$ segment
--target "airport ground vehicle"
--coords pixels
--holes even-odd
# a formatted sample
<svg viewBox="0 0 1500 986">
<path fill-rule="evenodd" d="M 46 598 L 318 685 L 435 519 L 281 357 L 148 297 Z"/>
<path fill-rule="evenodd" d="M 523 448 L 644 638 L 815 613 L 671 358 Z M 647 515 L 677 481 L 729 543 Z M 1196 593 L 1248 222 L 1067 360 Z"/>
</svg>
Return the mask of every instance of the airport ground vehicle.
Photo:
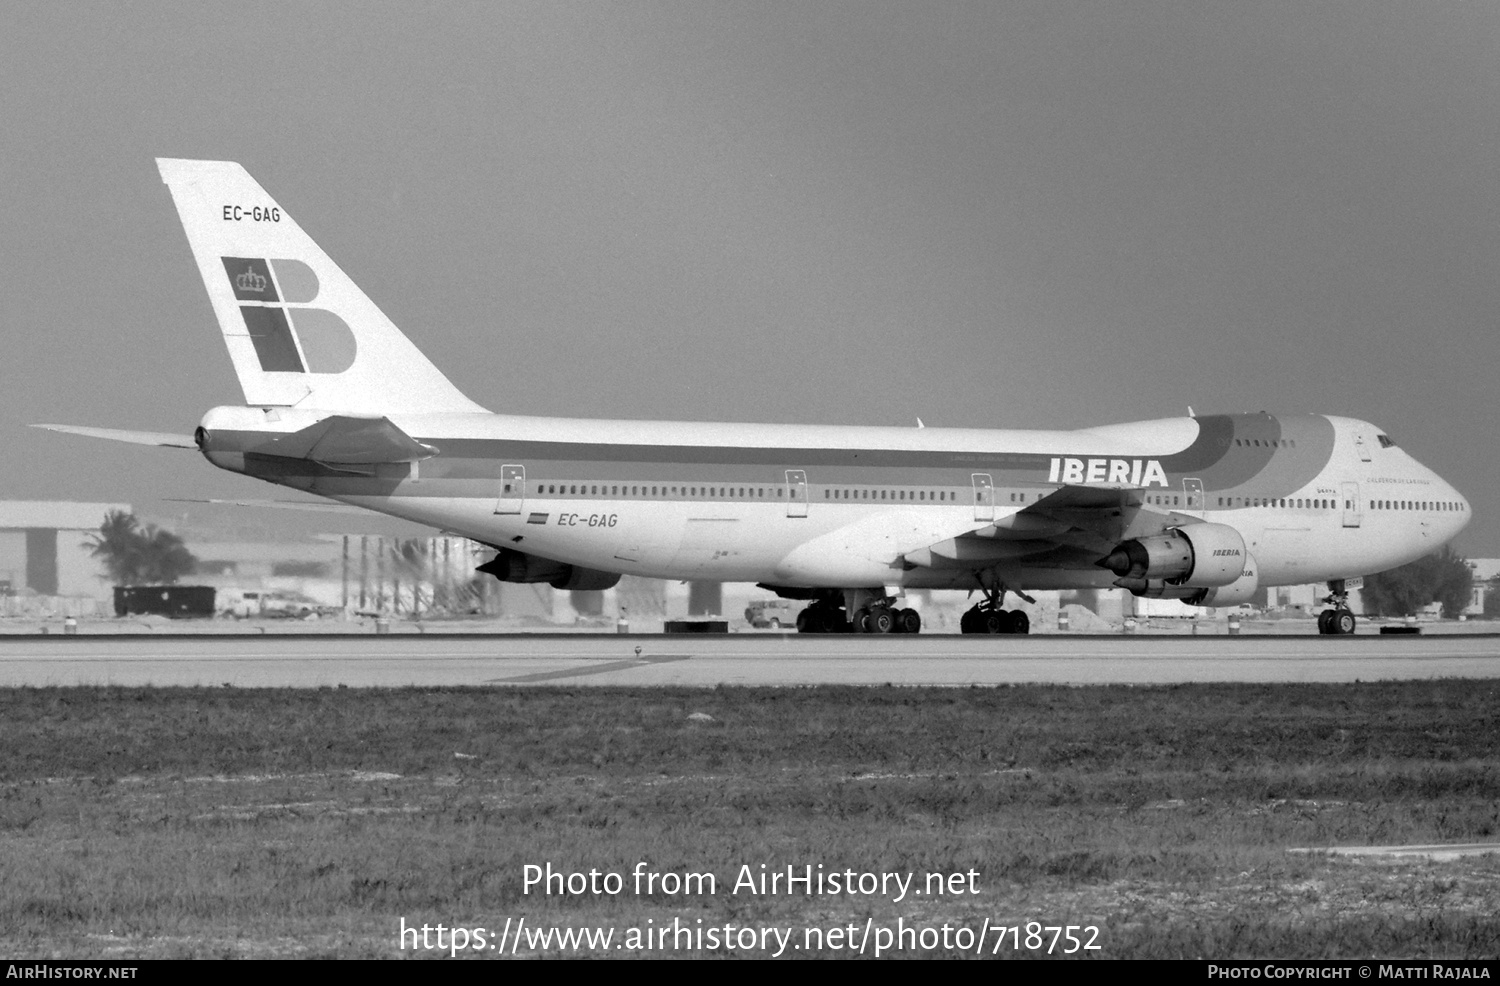
<svg viewBox="0 0 1500 986">
<path fill-rule="evenodd" d="M 753 600 L 748 603 L 744 613 L 746 621 L 753 627 L 778 629 L 795 627 L 798 613 L 802 606 L 787 599 L 769 599 Z"/>
<path fill-rule="evenodd" d="M 247 590 L 228 589 L 220 591 L 219 611 L 224 615 L 239 619 L 254 618 L 271 618 L 304 619 L 310 616 L 323 615 L 327 609 L 314 600 L 299 593 L 274 590 Z"/>
</svg>

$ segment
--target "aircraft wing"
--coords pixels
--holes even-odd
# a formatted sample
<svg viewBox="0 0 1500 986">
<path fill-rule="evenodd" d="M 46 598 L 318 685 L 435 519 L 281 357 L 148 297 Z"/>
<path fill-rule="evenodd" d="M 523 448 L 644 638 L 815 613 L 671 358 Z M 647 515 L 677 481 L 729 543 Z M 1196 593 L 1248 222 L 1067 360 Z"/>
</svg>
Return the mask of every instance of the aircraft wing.
<svg viewBox="0 0 1500 986">
<path fill-rule="evenodd" d="M 274 500 L 270 499 L 164 498 L 164 502 L 176 502 L 263 508 L 308 510 L 318 512 L 331 512 L 369 515 L 373 512 L 351 504 L 329 501 Z"/>
<path fill-rule="evenodd" d="M 1171 527 L 1198 522 L 1199 517 L 1155 508 L 1147 504 L 1144 488 L 1061 485 L 1029 504 L 1005 514 L 997 507 L 997 519 L 990 524 L 976 523 L 976 529 L 904 555 L 907 566 L 942 568 L 983 568 L 1007 564 L 1041 564 L 1058 567 L 1084 567 L 1107 555 L 1121 540 L 1153 534 Z"/>
<path fill-rule="evenodd" d="M 59 432 L 145 445 L 193 449 L 198 447 L 192 436 L 157 432 L 113 429 L 57 424 L 34 424 L 32 427 Z"/>
<path fill-rule="evenodd" d="M 1138 487 L 1111 487 L 1072 485 L 1062 485 L 1020 511 L 1044 514 L 1059 510 L 1073 509 L 1111 511 L 1137 506 L 1144 502 L 1145 491 Z"/>
</svg>

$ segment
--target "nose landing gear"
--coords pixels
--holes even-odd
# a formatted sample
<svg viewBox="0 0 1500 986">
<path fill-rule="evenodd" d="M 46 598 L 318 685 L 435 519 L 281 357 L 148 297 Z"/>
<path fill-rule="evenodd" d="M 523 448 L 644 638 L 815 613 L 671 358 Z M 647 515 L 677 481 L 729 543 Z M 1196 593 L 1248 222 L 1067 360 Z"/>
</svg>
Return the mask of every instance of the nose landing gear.
<svg viewBox="0 0 1500 986">
<path fill-rule="evenodd" d="M 1331 604 L 1334 608 L 1323 610 L 1319 615 L 1317 621 L 1319 633 L 1323 635 L 1346 635 L 1354 633 L 1357 623 L 1355 616 L 1348 607 L 1348 595 L 1344 579 L 1327 582 L 1331 593 L 1321 601 Z"/>
</svg>

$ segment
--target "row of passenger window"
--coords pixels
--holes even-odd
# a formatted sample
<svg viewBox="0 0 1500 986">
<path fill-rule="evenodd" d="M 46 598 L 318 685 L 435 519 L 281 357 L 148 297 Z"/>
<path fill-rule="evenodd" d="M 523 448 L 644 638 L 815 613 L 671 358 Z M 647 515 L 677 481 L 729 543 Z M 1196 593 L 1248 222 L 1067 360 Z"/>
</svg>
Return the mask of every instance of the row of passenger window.
<svg viewBox="0 0 1500 986">
<path fill-rule="evenodd" d="M 786 487 L 750 487 L 651 485 L 543 484 L 537 483 L 536 495 L 633 496 L 674 496 L 755 499 L 784 499 L 788 496 Z M 956 502 L 959 494 L 946 491 L 849 489 L 824 489 L 824 499 L 935 502 Z M 1297 509 L 1337 509 L 1337 500 L 1319 498 L 1218 497 L 1218 507 L 1271 507 Z M 1371 510 L 1431 510 L 1443 512 L 1463 512 L 1465 505 L 1460 501 L 1407 501 L 1369 500 Z M 1167 506 L 1180 506 L 1180 497 L 1176 495 L 1147 496 L 1147 502 Z M 1011 492 L 1010 502 L 1027 502 L 1028 494 Z"/>
<path fill-rule="evenodd" d="M 1328 509 L 1337 509 L 1338 501 L 1327 499 L 1233 497 L 1227 498 L 1219 497 L 1219 506 L 1232 507 L 1262 507 Z M 1370 510 L 1429 510 L 1441 512 L 1463 512 L 1464 503 L 1452 501 L 1405 501 L 1377 500 L 1368 502 Z"/>
<path fill-rule="evenodd" d="M 898 490 L 894 491 L 865 489 L 833 489 L 824 491 L 825 499 L 862 500 L 932 501 L 937 502 L 956 500 L 957 494 L 950 498 L 946 491 L 920 491 Z"/>
<path fill-rule="evenodd" d="M 752 499 L 782 499 L 787 497 L 786 487 L 769 487 L 702 486 L 563 484 L 537 483 L 536 495 L 626 496 L 677 496 Z M 921 490 L 824 489 L 824 499 L 936 502 L 957 502 L 957 493 Z M 1011 494 L 1012 502 L 1016 501 L 1018 494 Z M 1027 494 L 1019 494 L 1023 503 Z"/>
<path fill-rule="evenodd" d="M 1337 509 L 1337 503 L 1333 499 L 1234 497 L 1220 497 L 1217 504 L 1222 507 L 1273 507 L 1299 509 Z"/>
<path fill-rule="evenodd" d="M 781 499 L 787 496 L 786 487 L 723 487 L 701 486 L 564 484 L 537 483 L 536 495 L 629 496 L 674 496 L 755 499 Z"/>
<path fill-rule="evenodd" d="M 1370 510 L 1429 510 L 1439 512 L 1463 512 L 1465 506 L 1462 502 L 1448 501 L 1432 501 L 1378 500 L 1370 502 Z"/>
</svg>

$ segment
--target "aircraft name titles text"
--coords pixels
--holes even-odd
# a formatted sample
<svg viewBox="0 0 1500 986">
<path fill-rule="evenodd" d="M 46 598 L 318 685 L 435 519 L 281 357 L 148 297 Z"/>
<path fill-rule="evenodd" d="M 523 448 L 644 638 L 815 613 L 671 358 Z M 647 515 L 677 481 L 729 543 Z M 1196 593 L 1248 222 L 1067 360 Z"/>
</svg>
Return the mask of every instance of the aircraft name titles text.
<svg viewBox="0 0 1500 986">
<path fill-rule="evenodd" d="M 1050 461 L 1048 482 L 1069 484 L 1108 483 L 1135 486 L 1157 486 L 1166 487 L 1170 485 L 1165 472 L 1158 460 L 1102 458 L 1092 458 L 1086 459 L 1053 457 Z"/>
</svg>

